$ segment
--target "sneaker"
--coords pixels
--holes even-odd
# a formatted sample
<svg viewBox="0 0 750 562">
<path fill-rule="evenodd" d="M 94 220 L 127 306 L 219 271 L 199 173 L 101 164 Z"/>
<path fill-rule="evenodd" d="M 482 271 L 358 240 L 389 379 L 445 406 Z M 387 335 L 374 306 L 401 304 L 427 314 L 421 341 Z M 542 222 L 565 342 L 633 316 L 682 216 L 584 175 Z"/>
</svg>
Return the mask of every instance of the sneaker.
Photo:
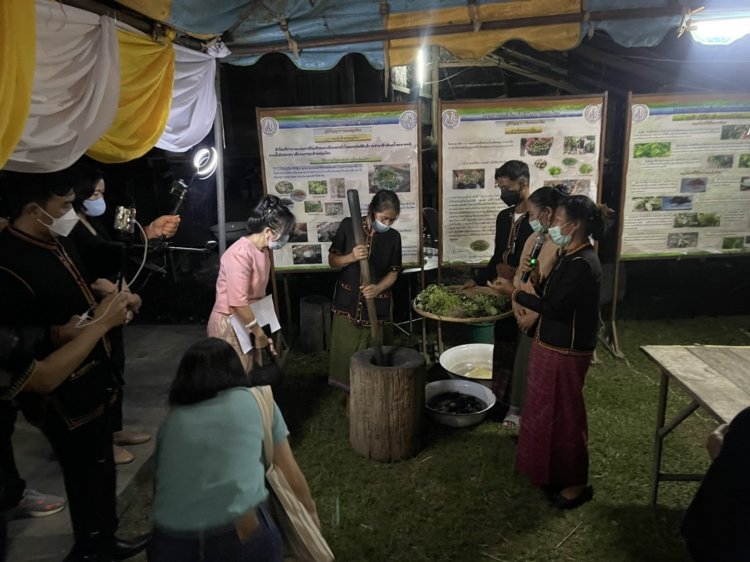
<svg viewBox="0 0 750 562">
<path fill-rule="evenodd" d="M 23 493 L 22 499 L 17 506 L 8 512 L 9 519 L 19 519 L 32 517 L 36 518 L 49 516 L 58 513 L 64 509 L 66 502 L 64 498 L 58 496 L 46 494 L 30 489 L 26 488 Z"/>
</svg>

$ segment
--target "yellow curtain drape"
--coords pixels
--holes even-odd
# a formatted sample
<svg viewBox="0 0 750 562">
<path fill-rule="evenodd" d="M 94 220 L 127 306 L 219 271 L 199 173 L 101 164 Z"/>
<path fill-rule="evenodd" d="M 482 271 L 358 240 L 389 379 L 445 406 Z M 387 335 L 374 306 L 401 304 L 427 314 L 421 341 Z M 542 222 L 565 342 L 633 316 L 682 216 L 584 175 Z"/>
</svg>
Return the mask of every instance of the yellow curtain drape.
<svg viewBox="0 0 750 562">
<path fill-rule="evenodd" d="M 423 39 L 418 38 L 393 40 L 389 42 L 388 55 L 392 66 L 406 65 L 414 60 L 420 47 L 427 45 L 441 45 L 459 59 L 477 59 L 492 52 L 507 41 L 516 39 L 524 41 L 537 50 L 566 50 L 576 47 L 580 41 L 581 26 L 577 23 L 571 23 L 503 30 L 493 30 L 447 35 L 430 36 Z M 482 4 L 477 6 L 477 15 L 480 21 L 510 20 L 533 17 L 577 13 L 581 12 L 581 0 L 517 0 L 496 4 Z M 414 12 L 390 13 L 387 26 L 388 30 L 430 25 L 465 24 L 471 21 L 467 6 Z"/>
<path fill-rule="evenodd" d="M 22 136 L 29 113 L 35 67 L 36 12 L 35 3 L 28 0 L 1 0 L 0 5 L 0 169 L 4 166 Z"/>
<path fill-rule="evenodd" d="M 174 51 L 171 43 L 159 44 L 144 36 L 123 30 L 117 30 L 120 65 L 120 96 L 117 116 L 105 135 L 101 138 L 87 151 L 87 155 L 98 161 L 106 163 L 118 163 L 133 160 L 143 155 L 155 145 L 161 136 L 167 124 L 172 99 L 174 76 Z"/>
</svg>

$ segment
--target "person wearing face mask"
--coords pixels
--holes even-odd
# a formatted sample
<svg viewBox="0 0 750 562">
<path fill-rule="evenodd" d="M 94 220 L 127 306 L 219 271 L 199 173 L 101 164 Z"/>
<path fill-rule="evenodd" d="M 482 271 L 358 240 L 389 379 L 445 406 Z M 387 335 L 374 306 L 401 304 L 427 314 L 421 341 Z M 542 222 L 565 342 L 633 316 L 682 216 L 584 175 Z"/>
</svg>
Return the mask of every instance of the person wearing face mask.
<svg viewBox="0 0 750 562">
<path fill-rule="evenodd" d="M 266 296 L 271 264 L 270 252 L 284 247 L 294 229 L 295 219 L 288 207 L 276 196 L 268 195 L 263 197 L 250 214 L 246 227 L 247 234 L 231 245 L 222 256 L 216 286 L 216 299 L 208 322 L 207 335 L 225 340 L 237 351 L 246 372 L 251 372 L 253 363 L 253 354 L 244 354 L 230 319 L 230 315 L 235 315 L 255 339 L 254 346 L 257 350 L 268 347 L 274 352 L 272 339 L 268 338 L 256 319 L 250 305 Z"/>
<path fill-rule="evenodd" d="M 534 233 L 526 240 L 513 281 L 516 288 L 521 288 L 523 284 L 521 280 L 524 273 L 529 272 L 529 277 L 536 285 L 548 276 L 558 256 L 559 247 L 551 241 L 548 234 L 559 199 L 567 195 L 564 186 L 549 187 L 545 186 L 532 191 L 527 200 L 529 224 Z M 518 327 L 518 343 L 515 355 L 510 397 L 510 406 L 501 425 L 507 429 L 519 429 L 526 388 L 528 361 L 534 333 L 539 314 L 514 302 L 512 307 Z M 534 264 L 530 264 L 531 254 L 540 236 L 544 242 Z"/>
<path fill-rule="evenodd" d="M 41 429 L 52 446 L 62 470 L 75 540 L 73 548 L 65 558 L 65 562 L 123 560 L 146 547 L 147 536 L 128 542 L 117 539 L 116 482 L 110 415 L 110 406 L 114 398 L 117 382 L 111 360 L 111 346 L 108 337 L 103 335 L 72 375 L 47 394 L 23 393 L 17 399 L 26 419 Z M 69 170 L 44 174 L 7 173 L 6 178 L 11 224 L 0 235 L 0 324 L 19 327 L 45 326 L 50 328 L 50 345 L 38 353 L 50 353 L 70 339 L 77 329 L 70 322 L 71 318 L 97 306 L 97 301 L 85 276 L 74 246 L 66 237 L 78 222 L 73 205 L 73 180 Z"/>
<path fill-rule="evenodd" d="M 540 314 L 528 366 L 528 384 L 521 427 L 516 454 L 516 469 L 529 477 L 533 484 L 544 488 L 552 505 L 560 509 L 573 509 L 592 499 L 594 490 L 588 483 L 588 434 L 583 391 L 584 381 L 597 343 L 598 315 L 601 275 L 601 266 L 590 239 L 601 240 L 605 231 L 606 206 L 599 206 L 586 196 L 576 195 L 562 199 L 555 212 L 553 225 L 549 229 L 549 237 L 560 249 L 560 255 L 548 276 L 535 285 L 528 283 L 521 288 L 502 278 L 489 285 L 500 293 L 511 296 L 513 302 Z"/>
<path fill-rule="evenodd" d="M 78 330 L 75 338 L 44 358 L 34 359 L 43 355 L 36 352 L 41 348 L 48 347 L 49 331 L 43 327 L 16 328 L 8 326 L 0 326 L 0 420 L 9 414 L 14 418 L 13 401 L 22 392 L 49 393 L 67 379 L 108 331 L 124 322 L 127 312 L 125 299 L 120 295 L 112 295 L 100 303 L 93 316 L 100 319 Z M 14 461 L 11 435 L 4 426 L 0 432 L 0 560 L 5 560 L 6 540 L 6 520 L 17 517 L 18 506 L 23 503 L 22 487 L 15 486 L 20 479 Z"/>
<path fill-rule="evenodd" d="M 75 199 L 72 203 L 79 221 L 68 237 L 74 243 L 83 263 L 95 294 L 100 297 L 116 292 L 116 285 L 122 265 L 122 252 L 113 241 L 109 231 L 100 217 L 106 212 L 105 195 L 106 187 L 102 172 L 80 160 L 69 169 L 74 182 Z M 112 348 L 112 362 L 119 384 L 116 394 L 116 400 L 111 409 L 111 418 L 113 426 L 114 456 L 116 464 L 127 464 L 134 460 L 134 454 L 123 446 L 147 443 L 151 438 L 150 433 L 123 428 L 123 395 L 125 363 L 125 352 L 122 328 L 116 328 L 110 332 L 109 337 Z M 139 312 L 142 302 L 140 296 L 129 291 L 126 295 L 132 314 Z M 170 221 L 168 235 L 174 235 L 180 220 L 176 215 L 174 224 Z"/>
<path fill-rule="evenodd" d="M 341 268 L 335 287 L 331 308 L 333 312 L 329 375 L 329 384 L 348 392 L 350 384 L 350 359 L 355 352 L 372 346 L 370 324 L 373 320 L 367 316 L 366 298 L 374 298 L 378 318 L 374 320 L 383 325 L 391 318 L 391 287 L 395 282 L 402 265 L 401 240 L 400 233 L 391 227 L 400 214 L 400 202 L 396 193 L 386 190 L 379 190 L 373 197 L 369 205 L 367 215 L 360 218 L 366 237 L 366 245 L 355 245 L 352 218 L 348 217 L 342 220 L 330 247 L 328 258 L 329 265 L 334 268 Z M 360 286 L 360 260 L 366 258 L 370 269 L 370 285 Z M 378 336 L 383 339 L 383 329 Z"/>
<path fill-rule="evenodd" d="M 505 163 L 495 171 L 495 186 L 501 190 L 500 196 L 506 207 L 496 217 L 495 246 L 494 252 L 488 264 L 474 274 L 473 279 L 466 282 L 464 287 L 485 286 L 490 281 L 500 277 L 511 280 L 520 263 L 521 253 L 526 242 L 532 232 L 529 222 L 526 202 L 529 191 L 529 169 L 526 163 L 516 160 L 512 160 Z M 494 418 L 504 415 L 509 406 L 512 376 L 518 333 L 516 322 L 511 316 L 495 322 L 493 334 L 493 368 L 492 389 L 497 401 L 497 409 L 492 413 Z"/>
</svg>

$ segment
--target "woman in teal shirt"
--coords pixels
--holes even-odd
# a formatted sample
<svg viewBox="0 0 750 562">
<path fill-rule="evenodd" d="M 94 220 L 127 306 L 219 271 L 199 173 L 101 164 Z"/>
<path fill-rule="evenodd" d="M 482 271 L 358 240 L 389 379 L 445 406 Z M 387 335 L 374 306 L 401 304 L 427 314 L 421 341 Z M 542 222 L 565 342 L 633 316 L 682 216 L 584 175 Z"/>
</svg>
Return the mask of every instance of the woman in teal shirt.
<svg viewBox="0 0 750 562">
<path fill-rule="evenodd" d="M 267 496 L 263 458 L 263 422 L 257 402 L 248 389 L 249 381 L 234 349 L 226 341 L 208 337 L 189 348 L 183 357 L 169 393 L 170 411 L 159 432 L 157 443 L 154 509 L 155 531 L 149 550 L 149 561 L 231 561 L 257 560 L 281 562 L 283 549 L 280 534 L 265 508 Z M 316 508 L 306 481 L 293 456 L 287 439 L 288 430 L 278 407 L 274 404 L 272 433 L 274 442 L 274 463 L 284 474 L 297 496 L 317 522 Z"/>
</svg>

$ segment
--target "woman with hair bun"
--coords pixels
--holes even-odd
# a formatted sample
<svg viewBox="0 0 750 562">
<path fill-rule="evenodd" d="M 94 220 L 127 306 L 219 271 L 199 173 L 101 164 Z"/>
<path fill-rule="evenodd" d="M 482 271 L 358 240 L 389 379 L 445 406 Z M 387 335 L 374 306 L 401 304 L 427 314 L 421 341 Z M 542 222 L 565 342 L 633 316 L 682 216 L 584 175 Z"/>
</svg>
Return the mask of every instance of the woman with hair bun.
<svg viewBox="0 0 750 562">
<path fill-rule="evenodd" d="M 588 437 L 586 411 L 583 396 L 583 384 L 597 343 L 598 313 L 601 275 L 601 266 L 590 239 L 600 240 L 604 233 L 607 208 L 596 204 L 586 196 L 576 195 L 561 200 L 555 212 L 553 224 L 549 229 L 549 236 L 560 248 L 560 255 L 548 276 L 535 285 L 528 283 L 519 290 L 511 281 L 499 279 L 490 286 L 502 294 L 510 295 L 513 302 L 540 314 L 528 366 L 528 385 L 516 457 L 516 469 L 529 477 L 534 485 L 544 488 L 552 505 L 561 509 L 573 509 L 592 499 L 594 490 L 588 483 Z"/>
<path fill-rule="evenodd" d="M 295 223 L 294 216 L 278 197 L 271 195 L 263 197 L 250 214 L 246 227 L 247 234 L 230 246 L 221 258 L 220 268 L 216 284 L 216 300 L 209 319 L 207 331 L 209 337 L 215 337 L 227 341 L 237 352 L 246 372 L 251 372 L 253 360 L 251 355 L 243 353 L 230 319 L 231 314 L 237 316 L 246 329 L 255 337 L 255 347 L 259 349 L 270 345 L 273 351 L 273 342 L 266 335 L 256 319 L 250 305 L 265 296 L 270 272 L 270 251 L 280 249 L 287 243 Z"/>
</svg>

